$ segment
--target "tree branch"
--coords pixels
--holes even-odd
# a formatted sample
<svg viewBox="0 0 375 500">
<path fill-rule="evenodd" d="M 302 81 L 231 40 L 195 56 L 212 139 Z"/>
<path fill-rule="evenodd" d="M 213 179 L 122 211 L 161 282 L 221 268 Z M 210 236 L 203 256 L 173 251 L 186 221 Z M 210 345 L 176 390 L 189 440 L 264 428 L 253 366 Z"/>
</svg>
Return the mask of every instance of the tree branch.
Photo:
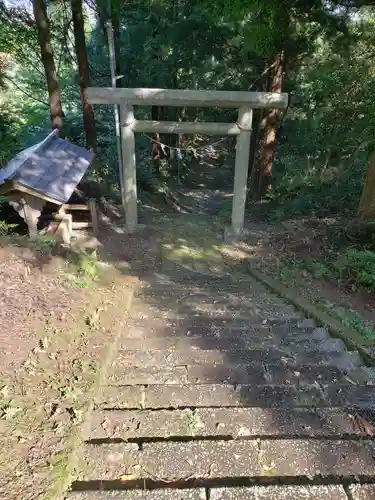
<svg viewBox="0 0 375 500">
<path fill-rule="evenodd" d="M 3 77 L 4 78 L 8 80 L 20 91 L 28 97 L 33 100 L 42 104 L 47 107 L 49 107 L 49 103 L 48 103 L 37 98 L 31 95 L 23 89 L 16 84 L 13 79 L 6 75 L 2 75 Z"/>
</svg>

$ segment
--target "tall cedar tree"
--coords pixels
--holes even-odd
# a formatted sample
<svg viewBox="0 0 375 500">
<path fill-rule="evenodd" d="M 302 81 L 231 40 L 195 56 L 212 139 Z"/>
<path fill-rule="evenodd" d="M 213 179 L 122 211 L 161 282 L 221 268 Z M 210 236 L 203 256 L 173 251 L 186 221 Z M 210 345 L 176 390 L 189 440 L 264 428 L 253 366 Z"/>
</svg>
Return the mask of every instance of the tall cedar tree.
<svg viewBox="0 0 375 500">
<path fill-rule="evenodd" d="M 83 111 L 83 119 L 85 132 L 86 136 L 87 146 L 90 150 L 95 151 L 96 149 L 97 141 L 94 114 L 93 109 L 87 98 L 87 88 L 89 85 L 89 69 L 86 44 L 84 26 L 84 20 L 82 4 L 82 0 L 71 0 L 71 6 L 72 12 L 76 54 L 79 71 L 79 79 Z"/>
<path fill-rule="evenodd" d="M 37 29 L 42 61 L 44 67 L 49 97 L 51 120 L 53 129 L 62 130 L 63 122 L 62 116 L 63 116 L 61 101 L 61 93 L 54 60 L 54 56 L 51 43 L 49 22 L 46 8 L 44 0 L 33 0 L 33 10 Z"/>
<path fill-rule="evenodd" d="M 258 173 L 257 186 L 253 186 L 256 193 L 262 194 L 268 189 L 272 187 L 272 179 L 274 155 L 276 146 L 277 130 L 281 115 L 280 109 L 269 109 L 264 111 L 264 117 L 261 123 L 261 141 L 260 148 Z M 269 92 L 274 92 L 278 93 L 282 92 L 285 69 L 285 61 L 284 52 L 282 51 L 270 59 L 266 90 Z"/>
</svg>

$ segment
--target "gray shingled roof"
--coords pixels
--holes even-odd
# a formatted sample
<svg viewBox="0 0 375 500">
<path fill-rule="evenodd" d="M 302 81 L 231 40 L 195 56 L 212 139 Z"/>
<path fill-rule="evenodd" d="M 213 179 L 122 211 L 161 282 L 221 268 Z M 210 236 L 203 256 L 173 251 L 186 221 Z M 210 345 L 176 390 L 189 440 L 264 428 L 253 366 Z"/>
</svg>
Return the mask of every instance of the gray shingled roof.
<svg viewBox="0 0 375 500">
<path fill-rule="evenodd" d="M 5 187 L 8 183 L 10 191 L 19 185 L 33 190 L 54 200 L 58 204 L 62 204 L 68 201 L 74 190 L 93 160 L 93 153 L 66 140 L 59 138 L 57 131 L 53 132 L 41 142 L 23 151 L 11 160 L 5 168 L 0 170 L 0 191 L 6 191 Z"/>
</svg>

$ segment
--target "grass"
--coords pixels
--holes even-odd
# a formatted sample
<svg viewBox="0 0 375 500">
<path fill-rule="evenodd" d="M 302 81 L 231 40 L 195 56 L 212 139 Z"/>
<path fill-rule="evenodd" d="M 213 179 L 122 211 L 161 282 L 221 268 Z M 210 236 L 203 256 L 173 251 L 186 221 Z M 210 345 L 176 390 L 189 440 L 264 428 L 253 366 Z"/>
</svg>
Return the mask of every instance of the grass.
<svg viewBox="0 0 375 500">
<path fill-rule="evenodd" d="M 193 411 L 189 410 L 185 418 L 186 425 L 188 434 L 192 435 L 193 436 L 199 433 L 200 430 L 204 429 L 204 424 L 197 410 Z"/>
<path fill-rule="evenodd" d="M 358 334 L 358 340 L 366 345 L 372 345 L 375 341 L 375 331 L 373 323 L 363 318 L 361 314 L 353 308 L 350 304 L 334 303 L 326 298 L 324 294 L 324 282 L 320 280 L 338 278 L 330 264 L 316 260 L 293 259 L 290 255 L 280 260 L 276 269 L 275 273 L 278 279 L 289 286 L 293 286 L 302 295 L 307 297 L 321 310 L 328 313 L 333 317 L 341 322 L 344 326 L 348 327 L 354 332 Z M 314 279 L 319 280 L 319 293 L 316 289 L 316 282 L 310 282 L 305 275 L 306 270 Z M 357 287 L 352 285 L 352 290 L 355 291 Z"/>
<path fill-rule="evenodd" d="M 60 279 L 68 286 L 79 288 L 88 288 L 92 283 L 100 281 L 103 273 L 97 255 L 96 251 L 87 252 L 80 250 L 78 251 L 71 251 L 68 255 L 66 264 L 60 271 Z"/>
<path fill-rule="evenodd" d="M 360 314 L 356 311 L 349 307 L 338 306 L 327 301 L 325 301 L 320 304 L 322 308 L 328 312 L 333 316 L 341 321 L 345 325 L 349 327 L 359 333 L 365 340 L 375 341 L 375 331 L 371 322 L 364 320 Z"/>
<path fill-rule="evenodd" d="M 4 221 L 0 220 L 0 236 L 6 236 L 13 232 L 12 231 L 18 227 L 18 225 L 16 224 L 9 224 Z"/>
<path fill-rule="evenodd" d="M 63 254 L 66 260 L 66 266 L 60 272 L 61 279 L 68 285 L 79 288 L 87 288 L 93 282 L 99 281 L 101 276 L 101 270 L 96 251 L 87 251 L 80 249 L 77 250 L 73 248 L 68 250 L 64 250 Z M 35 254 L 50 257 L 54 254 L 59 255 L 59 244 L 55 238 L 41 235 L 31 238 L 17 234 L 11 234 L 10 230 L 11 226 L 0 221 L 0 246 L 5 246 L 27 248 L 31 249 Z"/>
<path fill-rule="evenodd" d="M 57 240 L 51 237 L 38 235 L 32 238 L 27 238 L 28 243 L 28 247 L 29 247 L 37 252 L 39 252 L 45 254 L 51 254 L 53 250 L 57 245 Z"/>
</svg>

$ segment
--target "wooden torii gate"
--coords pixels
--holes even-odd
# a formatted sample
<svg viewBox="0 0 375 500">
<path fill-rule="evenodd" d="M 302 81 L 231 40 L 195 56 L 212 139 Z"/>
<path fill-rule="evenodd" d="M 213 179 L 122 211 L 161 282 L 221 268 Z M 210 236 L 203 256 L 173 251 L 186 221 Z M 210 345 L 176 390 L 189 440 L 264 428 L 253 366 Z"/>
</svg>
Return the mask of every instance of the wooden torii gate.
<svg viewBox="0 0 375 500">
<path fill-rule="evenodd" d="M 92 104 L 113 104 L 120 105 L 120 123 L 122 131 L 122 162 L 124 186 L 124 203 L 127 231 L 134 231 L 138 223 L 137 206 L 135 144 L 134 133 L 177 133 L 192 134 L 199 133 L 209 135 L 233 135 L 237 136 L 232 212 L 231 232 L 236 236 L 242 232 L 244 223 L 247 187 L 248 164 L 251 139 L 253 109 L 283 109 L 287 107 L 288 94 L 282 93 L 231 91 L 189 90 L 165 89 L 129 88 L 87 88 L 88 101 Z M 140 120 L 135 119 L 133 105 L 188 107 L 206 107 L 239 108 L 237 123 L 195 122 L 176 122 Z"/>
</svg>

